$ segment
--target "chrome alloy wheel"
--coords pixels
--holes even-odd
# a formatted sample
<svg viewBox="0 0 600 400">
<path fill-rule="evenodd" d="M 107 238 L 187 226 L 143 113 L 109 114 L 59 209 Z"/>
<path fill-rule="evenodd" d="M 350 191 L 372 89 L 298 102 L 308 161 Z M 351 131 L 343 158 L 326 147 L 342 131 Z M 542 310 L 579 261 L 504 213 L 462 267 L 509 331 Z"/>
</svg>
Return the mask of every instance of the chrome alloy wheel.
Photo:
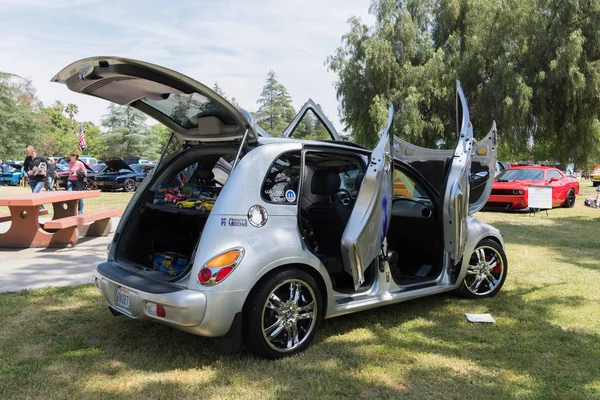
<svg viewBox="0 0 600 400">
<path fill-rule="evenodd" d="M 502 280 L 505 270 L 502 257 L 499 251 L 489 246 L 480 246 L 474 250 L 471 256 L 464 281 L 464 285 L 469 292 L 476 296 L 484 296 L 492 292 Z"/>
<path fill-rule="evenodd" d="M 132 179 L 127 179 L 124 183 L 124 190 L 128 192 L 132 192 L 135 191 L 136 187 L 135 186 L 135 181 Z"/>
<path fill-rule="evenodd" d="M 314 291 L 309 284 L 299 279 L 290 279 L 281 283 L 271 291 L 263 308 L 262 317 L 262 332 L 267 344 L 276 351 L 283 352 L 289 352 L 300 346 L 309 336 L 317 322 L 317 310 Z"/>
</svg>

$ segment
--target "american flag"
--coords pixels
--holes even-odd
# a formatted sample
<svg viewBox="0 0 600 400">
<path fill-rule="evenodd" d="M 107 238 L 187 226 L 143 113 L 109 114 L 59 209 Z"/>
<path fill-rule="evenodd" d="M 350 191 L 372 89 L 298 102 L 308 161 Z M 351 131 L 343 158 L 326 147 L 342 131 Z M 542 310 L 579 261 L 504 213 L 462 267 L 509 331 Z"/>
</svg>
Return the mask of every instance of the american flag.
<svg viewBox="0 0 600 400">
<path fill-rule="evenodd" d="M 78 146 L 79 150 L 85 150 L 86 145 L 85 132 L 82 124 L 80 122 L 79 141 Z"/>
</svg>

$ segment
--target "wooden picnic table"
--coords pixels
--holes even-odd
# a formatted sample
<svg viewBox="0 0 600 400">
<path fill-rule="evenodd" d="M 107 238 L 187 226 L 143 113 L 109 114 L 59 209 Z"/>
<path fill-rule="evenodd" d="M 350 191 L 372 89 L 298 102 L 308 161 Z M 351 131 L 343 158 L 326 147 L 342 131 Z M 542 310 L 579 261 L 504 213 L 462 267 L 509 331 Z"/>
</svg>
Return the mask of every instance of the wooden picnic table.
<svg viewBox="0 0 600 400">
<path fill-rule="evenodd" d="M 0 197 L 0 206 L 9 206 L 11 225 L 8 231 L 0 235 L 0 247 L 65 247 L 76 243 L 81 232 L 87 236 L 104 236 L 110 232 L 110 216 L 118 215 L 120 210 L 109 210 L 80 215 L 77 215 L 77 204 L 79 199 L 91 198 L 100 196 L 100 191 L 62 191 L 24 194 Z M 39 216 L 48 213 L 38 207 L 45 204 L 53 204 L 53 218 L 45 224 L 40 223 Z M 94 222 L 90 225 L 82 225 L 88 222 Z M 9 220 L 6 215 L 5 220 Z"/>
</svg>

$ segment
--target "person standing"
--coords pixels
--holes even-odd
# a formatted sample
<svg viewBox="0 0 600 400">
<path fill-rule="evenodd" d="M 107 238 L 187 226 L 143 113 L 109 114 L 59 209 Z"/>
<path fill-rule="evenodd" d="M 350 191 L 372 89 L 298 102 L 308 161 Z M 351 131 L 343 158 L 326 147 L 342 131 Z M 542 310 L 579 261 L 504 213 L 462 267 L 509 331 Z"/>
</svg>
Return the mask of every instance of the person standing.
<svg viewBox="0 0 600 400">
<path fill-rule="evenodd" d="M 49 162 L 46 175 L 46 190 L 49 191 L 54 191 L 54 186 L 56 175 L 56 163 L 55 159 L 50 159 Z"/>
<path fill-rule="evenodd" d="M 39 193 L 44 186 L 48 162 L 46 158 L 37 154 L 33 146 L 29 145 L 26 149 L 27 156 L 24 162 L 23 169 L 26 173 L 29 180 L 29 183 L 32 193 Z"/>
<path fill-rule="evenodd" d="M 77 152 L 71 152 L 69 156 L 70 157 L 69 166 L 69 173 L 67 183 L 67 191 L 79 191 L 83 190 L 83 181 L 87 175 L 87 171 L 83 163 L 84 162 L 79 161 L 79 156 Z M 83 203 L 83 199 L 79 199 L 78 206 L 78 214 L 82 214 L 84 205 Z"/>
</svg>

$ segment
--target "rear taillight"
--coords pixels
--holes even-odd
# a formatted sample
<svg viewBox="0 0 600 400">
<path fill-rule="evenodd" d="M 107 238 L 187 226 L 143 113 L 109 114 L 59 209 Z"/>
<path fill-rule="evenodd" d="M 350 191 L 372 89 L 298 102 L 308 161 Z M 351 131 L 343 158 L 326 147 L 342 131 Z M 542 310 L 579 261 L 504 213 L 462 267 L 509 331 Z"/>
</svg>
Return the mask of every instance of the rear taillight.
<svg viewBox="0 0 600 400">
<path fill-rule="evenodd" d="M 233 267 L 227 266 L 229 267 L 226 267 L 220 268 L 218 272 L 216 277 L 216 281 L 217 283 L 221 281 L 227 277 L 233 270 Z"/>
<path fill-rule="evenodd" d="M 163 318 L 167 317 L 166 316 L 166 311 L 163 305 L 150 302 L 146 302 L 146 310 L 148 314 Z"/>
<path fill-rule="evenodd" d="M 212 286 L 219 283 L 229 276 L 241 261 L 244 254 L 244 249 L 240 247 L 227 251 L 216 256 L 209 260 L 201 269 L 198 274 L 198 283 L 199 283 L 205 286 Z"/>
<path fill-rule="evenodd" d="M 212 272 L 210 268 L 205 268 L 207 267 L 203 268 L 202 268 L 198 275 L 198 278 L 199 282 L 204 284 L 210 280 L 212 276 Z"/>
</svg>

